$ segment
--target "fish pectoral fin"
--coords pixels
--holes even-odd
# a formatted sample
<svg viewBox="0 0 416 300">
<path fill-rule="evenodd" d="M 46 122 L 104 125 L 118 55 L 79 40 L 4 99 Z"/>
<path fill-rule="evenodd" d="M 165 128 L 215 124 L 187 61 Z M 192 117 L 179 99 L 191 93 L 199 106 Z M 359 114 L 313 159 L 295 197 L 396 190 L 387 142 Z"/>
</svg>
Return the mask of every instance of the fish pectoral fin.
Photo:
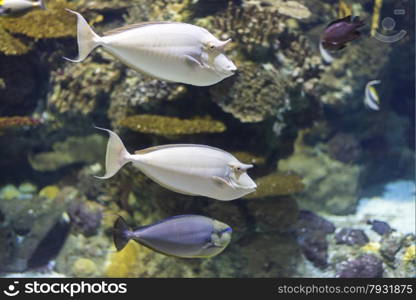
<svg viewBox="0 0 416 300">
<path fill-rule="evenodd" d="M 222 188 L 225 188 L 227 186 L 233 188 L 235 188 L 231 185 L 230 181 L 224 178 L 216 176 L 213 176 L 211 177 L 214 182 Z"/>
<path fill-rule="evenodd" d="M 185 61 L 185 62 L 192 67 L 197 67 L 197 66 L 201 68 L 205 68 L 204 64 L 195 58 L 189 55 L 184 55 Z"/>
</svg>

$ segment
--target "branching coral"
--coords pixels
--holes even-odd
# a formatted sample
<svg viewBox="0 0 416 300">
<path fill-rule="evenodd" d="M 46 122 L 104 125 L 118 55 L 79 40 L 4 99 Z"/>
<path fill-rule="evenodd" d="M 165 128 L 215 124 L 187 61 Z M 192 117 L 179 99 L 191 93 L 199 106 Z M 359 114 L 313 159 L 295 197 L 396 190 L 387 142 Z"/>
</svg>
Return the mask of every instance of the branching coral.
<svg viewBox="0 0 416 300">
<path fill-rule="evenodd" d="M 295 175 L 279 173 L 273 173 L 266 176 L 257 179 L 256 184 L 258 185 L 257 190 L 253 193 L 247 195 L 243 198 L 250 199 L 254 199 L 267 197 L 278 196 L 282 196 L 289 195 L 303 191 L 304 187 L 301 177 Z"/>
<path fill-rule="evenodd" d="M 120 125 L 128 128 L 134 131 L 166 136 L 205 133 L 216 133 L 225 131 L 226 127 L 222 122 L 213 120 L 209 117 L 202 118 L 200 117 L 196 117 L 190 120 L 164 116 L 142 114 L 144 115 L 136 115 L 128 117 L 120 121 Z"/>
</svg>

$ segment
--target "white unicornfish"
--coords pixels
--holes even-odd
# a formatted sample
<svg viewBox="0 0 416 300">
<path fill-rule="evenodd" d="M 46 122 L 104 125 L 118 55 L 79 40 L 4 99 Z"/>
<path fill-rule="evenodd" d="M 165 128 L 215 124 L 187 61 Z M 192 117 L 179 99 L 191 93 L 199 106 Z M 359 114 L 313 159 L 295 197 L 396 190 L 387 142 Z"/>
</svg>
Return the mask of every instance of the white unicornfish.
<svg viewBox="0 0 416 300">
<path fill-rule="evenodd" d="M 175 22 L 152 22 L 129 25 L 108 32 L 103 36 L 98 36 L 79 13 L 67 10 L 77 15 L 77 35 L 79 54 L 78 59 L 67 59 L 74 62 L 82 62 L 94 48 L 100 46 L 127 65 L 137 71 L 162 80 L 184 83 L 199 86 L 207 86 L 212 85 L 234 74 L 237 69 L 231 60 L 223 53 L 225 45 L 231 40 L 220 41 L 205 29 L 194 25 Z"/>
<path fill-rule="evenodd" d="M 374 81 L 370 81 L 366 84 L 364 102 L 365 106 L 373 110 L 379 110 L 380 99 L 376 90 L 373 85 L 379 84 L 382 82 L 379 80 L 372 80 Z"/>
<path fill-rule="evenodd" d="M 126 149 L 118 135 L 107 129 L 97 128 L 107 131 L 110 136 L 107 146 L 106 159 L 106 172 L 104 176 L 97 178 L 104 179 L 109 178 L 116 174 L 121 167 L 127 163 L 130 162 L 147 176 L 162 186 L 173 191 L 183 194 L 204 196 L 220 200 L 231 200 L 239 198 L 254 191 L 257 187 L 255 183 L 249 176 L 246 171 L 254 166 L 250 164 L 244 164 L 238 161 L 233 155 L 220 149 L 204 145 L 186 144 L 175 144 L 152 147 L 137 151 L 131 155 Z"/>
<path fill-rule="evenodd" d="M 23 13 L 30 10 L 34 8 L 37 8 L 46 9 L 45 5 L 44 0 L 35 1 L 25 0 L 0 0 L 0 16 L 5 15 L 5 16 Z"/>
<path fill-rule="evenodd" d="M 221 222 L 204 216 L 194 215 L 182 215 L 178 216 L 174 216 L 150 225 L 140 227 L 135 230 L 130 230 L 122 217 L 119 217 L 114 224 L 113 233 L 113 237 L 115 245 L 118 251 L 122 250 L 131 238 L 138 243 L 162 254 L 178 257 L 187 258 L 198 258 L 211 257 L 218 254 L 224 250 L 231 240 L 232 230 L 228 225 Z"/>
</svg>

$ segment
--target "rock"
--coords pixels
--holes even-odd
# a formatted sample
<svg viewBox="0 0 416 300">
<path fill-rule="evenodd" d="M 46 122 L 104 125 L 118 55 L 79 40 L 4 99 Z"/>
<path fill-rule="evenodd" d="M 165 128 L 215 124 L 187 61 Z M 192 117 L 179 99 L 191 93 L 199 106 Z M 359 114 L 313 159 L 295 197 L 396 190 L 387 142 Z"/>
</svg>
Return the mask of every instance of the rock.
<svg viewBox="0 0 416 300">
<path fill-rule="evenodd" d="M 295 232 L 299 246 L 306 258 L 310 261 L 317 267 L 323 269 L 327 267 L 328 263 L 328 246 L 327 235 L 335 231 L 335 226 L 330 222 L 309 211 L 300 211 L 298 218 L 298 224 Z"/>
<path fill-rule="evenodd" d="M 368 237 L 367 236 L 364 232 L 363 230 L 348 228 L 343 228 L 335 235 L 335 239 L 338 245 L 339 244 L 346 244 L 351 246 L 356 245 L 362 246 L 368 243 L 369 241 Z"/>
<path fill-rule="evenodd" d="M 275 231 L 282 232 L 287 231 L 296 224 L 298 217 L 298 207 L 296 201 L 290 197 L 276 197 L 273 199 L 249 201 L 247 204 L 249 214 L 253 216 L 255 224 L 256 230 L 262 232 Z"/>
<path fill-rule="evenodd" d="M 357 258 L 349 260 L 341 264 L 342 266 L 336 277 L 345 278 L 381 278 L 383 275 L 383 265 L 381 260 L 375 256 L 370 254 L 363 254 Z"/>
</svg>

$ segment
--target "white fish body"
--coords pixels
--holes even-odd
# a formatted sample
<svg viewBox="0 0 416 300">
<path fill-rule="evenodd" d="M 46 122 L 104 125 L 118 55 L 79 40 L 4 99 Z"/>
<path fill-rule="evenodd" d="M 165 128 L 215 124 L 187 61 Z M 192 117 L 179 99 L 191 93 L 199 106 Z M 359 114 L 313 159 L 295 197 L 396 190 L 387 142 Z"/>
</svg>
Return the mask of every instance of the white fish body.
<svg viewBox="0 0 416 300">
<path fill-rule="evenodd" d="M 79 62 L 86 58 L 94 48 L 100 46 L 127 65 L 135 70 L 159 79 L 201 86 L 206 86 L 214 84 L 234 74 L 236 67 L 223 53 L 224 47 L 229 41 L 220 41 L 205 29 L 191 24 L 171 22 L 153 22 L 130 25 L 112 31 L 101 37 L 94 33 L 85 20 L 80 14 L 70 11 L 77 15 L 78 21 L 77 29 L 78 35 L 79 58 L 71 61 Z"/>
<path fill-rule="evenodd" d="M 327 50 L 323 48 L 322 42 L 320 40 L 319 44 L 319 48 L 320 54 L 325 63 L 330 64 L 334 61 L 334 58 Z"/>
<path fill-rule="evenodd" d="M 44 3 L 44 0 L 35 1 L 25 0 L 0 0 L 0 15 L 10 15 L 18 13 L 27 11 L 33 8 L 39 8 L 46 9 L 46 7 Z"/>
<path fill-rule="evenodd" d="M 231 200 L 239 198 L 255 190 L 257 186 L 246 172 L 252 165 L 243 164 L 237 160 L 234 156 L 229 153 L 219 149 L 203 145 L 183 144 L 177 144 L 153 147 L 138 151 L 133 155 L 128 153 L 120 139 L 116 134 L 106 129 L 110 133 L 110 137 L 107 148 L 106 163 L 106 174 L 100 178 L 104 179 L 112 177 L 126 163 L 131 162 L 145 174 L 156 182 L 168 189 L 184 194 L 204 196 L 220 200 Z"/>
<path fill-rule="evenodd" d="M 379 84 L 382 82 L 379 80 L 374 80 L 372 81 L 371 81 L 366 84 L 364 102 L 365 106 L 373 110 L 380 110 L 379 106 L 380 100 L 377 92 L 375 88 L 374 89 L 374 85 Z"/>
</svg>

